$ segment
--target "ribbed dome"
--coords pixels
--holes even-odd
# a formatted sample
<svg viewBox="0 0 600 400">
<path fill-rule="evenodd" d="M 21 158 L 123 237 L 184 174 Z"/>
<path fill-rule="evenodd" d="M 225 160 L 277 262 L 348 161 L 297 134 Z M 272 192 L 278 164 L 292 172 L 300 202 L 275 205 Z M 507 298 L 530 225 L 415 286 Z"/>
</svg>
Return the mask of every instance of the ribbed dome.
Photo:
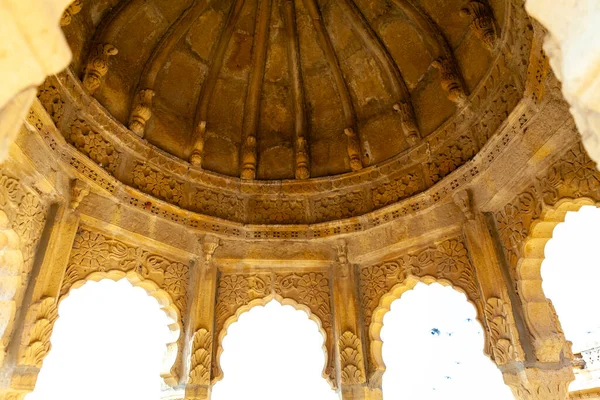
<svg viewBox="0 0 600 400">
<path fill-rule="evenodd" d="M 419 143 L 458 110 L 469 106 L 469 94 L 487 73 L 494 56 L 496 39 L 504 16 L 504 2 L 421 0 L 121 0 L 85 1 L 80 17 L 85 23 L 71 25 L 66 31 L 75 54 L 74 66 L 89 91 L 116 119 L 155 146 L 206 170 L 247 179 L 302 179 L 340 174 L 380 163 Z"/>
</svg>

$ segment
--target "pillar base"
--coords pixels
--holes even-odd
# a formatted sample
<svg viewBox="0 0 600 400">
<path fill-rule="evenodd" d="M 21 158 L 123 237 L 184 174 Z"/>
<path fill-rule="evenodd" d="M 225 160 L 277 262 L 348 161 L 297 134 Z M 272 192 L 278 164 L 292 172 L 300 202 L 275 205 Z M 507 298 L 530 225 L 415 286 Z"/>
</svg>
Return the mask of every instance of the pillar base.
<svg viewBox="0 0 600 400">
<path fill-rule="evenodd" d="M 383 397 L 381 388 L 369 388 L 368 386 L 354 385 L 351 386 L 347 385 L 343 385 L 339 391 L 341 400 L 382 400 Z"/>
<path fill-rule="evenodd" d="M 210 400 L 211 396 L 212 388 L 211 386 L 197 385 L 191 384 L 186 386 L 185 395 L 185 400 Z"/>
</svg>

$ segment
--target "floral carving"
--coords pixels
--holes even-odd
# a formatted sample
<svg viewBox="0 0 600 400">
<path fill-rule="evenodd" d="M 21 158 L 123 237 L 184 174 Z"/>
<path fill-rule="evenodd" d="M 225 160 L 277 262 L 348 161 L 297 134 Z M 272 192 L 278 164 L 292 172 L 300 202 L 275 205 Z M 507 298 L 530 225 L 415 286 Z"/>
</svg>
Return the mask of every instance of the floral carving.
<svg viewBox="0 0 600 400">
<path fill-rule="evenodd" d="M 59 126 L 61 120 L 63 115 L 65 102 L 61 98 L 60 93 L 53 78 L 48 78 L 38 89 L 37 97 L 52 119 L 56 126 Z"/>
<path fill-rule="evenodd" d="M 508 315 L 505 302 L 498 298 L 489 298 L 486 303 L 484 312 L 490 335 L 491 354 L 498 365 L 503 365 L 515 359 L 515 354 L 507 318 Z"/>
<path fill-rule="evenodd" d="M 576 198 L 581 197 L 590 197 L 596 199 L 600 199 L 600 175 L 596 169 L 595 164 L 589 157 L 583 148 L 581 144 L 576 147 L 568 151 L 563 158 L 552 166 L 545 175 L 540 180 L 540 184 L 543 188 L 543 199 L 546 204 L 553 205 L 561 198 L 568 197 Z"/>
<path fill-rule="evenodd" d="M 44 359 L 51 347 L 50 338 L 54 324 L 58 316 L 56 303 L 54 298 L 45 298 L 31 306 L 27 314 L 24 329 L 25 334 L 23 338 L 19 352 L 18 361 L 20 365 L 41 368 Z"/>
<path fill-rule="evenodd" d="M 192 354 L 190 366 L 189 384 L 210 385 L 212 338 L 210 332 L 202 328 L 195 332 L 192 345 Z"/>
<path fill-rule="evenodd" d="M 415 173 L 410 173 L 390 182 L 379 186 L 372 189 L 372 197 L 375 208 L 380 208 L 397 202 L 405 198 L 407 198 L 417 193 L 422 190 L 423 183 L 422 182 L 422 177 Z"/>
<path fill-rule="evenodd" d="M 472 139 L 468 136 L 462 136 L 443 151 L 439 153 L 424 167 L 427 172 L 427 178 L 431 184 L 436 183 L 469 160 L 476 154 L 477 150 L 476 145 Z"/>
<path fill-rule="evenodd" d="M 255 199 L 250 201 L 251 218 L 250 223 L 292 224 L 305 223 L 306 221 L 305 205 L 302 201 L 294 200 L 284 200 L 280 199 L 268 200 Z"/>
<path fill-rule="evenodd" d="M 206 189 L 202 190 L 197 190 L 192 199 L 192 209 L 206 215 L 214 216 L 237 222 L 243 222 L 244 208 L 243 199 L 233 194 L 228 194 L 224 192 Z"/>
<path fill-rule="evenodd" d="M 360 279 L 359 284 L 362 313 L 366 330 L 368 333 L 373 317 L 373 313 L 379 304 L 381 297 L 406 280 L 407 276 L 424 277 L 426 276 L 449 281 L 458 288 L 464 290 L 471 301 L 475 301 L 480 298 L 480 294 L 474 269 L 470 262 L 467 250 L 461 238 L 456 238 L 443 241 L 427 248 L 406 254 L 398 259 L 362 268 L 360 272 Z M 369 362 L 369 371 L 373 373 L 374 364 L 371 353 L 367 351 Z"/>
<path fill-rule="evenodd" d="M 368 203 L 367 197 L 363 191 L 358 190 L 341 195 L 326 197 L 316 200 L 314 204 L 314 214 L 316 221 L 328 221 L 351 217 L 363 214 L 371 208 Z"/>
<path fill-rule="evenodd" d="M 183 192 L 182 188 L 183 184 L 170 176 L 167 176 L 161 172 L 156 171 L 148 166 L 139 164 L 133 168 L 133 174 L 132 172 L 134 186 L 146 193 L 150 194 L 158 198 L 174 204 L 181 204 L 183 200 Z"/>
<path fill-rule="evenodd" d="M 76 148 L 100 166 L 104 168 L 113 175 L 118 164 L 119 154 L 114 148 L 111 143 L 102 137 L 102 135 L 96 132 L 82 119 L 77 119 L 70 125 L 70 133 L 66 133 L 66 140 Z"/>
<path fill-rule="evenodd" d="M 347 385 L 361 384 L 365 382 L 365 376 L 362 351 L 362 346 L 360 340 L 353 332 L 345 331 L 339 340 L 341 379 L 342 384 Z"/>
<path fill-rule="evenodd" d="M 127 272 L 133 271 L 138 273 L 142 278 L 151 280 L 170 295 L 174 303 L 183 314 L 186 309 L 186 301 L 185 297 L 187 284 L 189 277 L 189 267 L 181 263 L 171 261 L 162 256 L 154 254 L 138 246 L 131 246 L 123 242 L 107 237 L 103 234 L 85 229 L 81 229 L 75 237 L 70 260 L 65 276 L 61 293 L 66 294 L 74 283 L 84 279 L 92 273 L 116 270 Z"/>
</svg>

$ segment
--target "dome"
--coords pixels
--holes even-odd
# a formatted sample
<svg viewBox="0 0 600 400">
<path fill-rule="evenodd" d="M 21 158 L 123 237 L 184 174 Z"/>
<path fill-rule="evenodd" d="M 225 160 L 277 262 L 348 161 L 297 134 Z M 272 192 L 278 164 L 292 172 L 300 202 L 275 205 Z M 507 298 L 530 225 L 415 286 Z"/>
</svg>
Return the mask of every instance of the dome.
<svg viewBox="0 0 600 400">
<path fill-rule="evenodd" d="M 501 2 L 489 6 L 481 2 L 414 0 L 224 0 L 174 0 L 167 2 L 156 0 L 107 1 L 86 2 L 79 18 L 85 21 L 68 32 L 76 57 L 74 66 L 85 87 L 114 118 L 153 145 L 204 170 L 242 179 L 272 180 L 303 179 L 344 174 L 382 163 L 410 149 L 468 104 L 469 95 L 489 70 L 494 56 L 496 39 L 504 12 Z M 474 33 L 471 27 L 476 19 L 483 27 Z"/>
<path fill-rule="evenodd" d="M 100 167 L 107 176 L 95 174 L 92 180 L 125 203 L 169 216 L 174 221 L 226 221 L 236 233 L 241 225 L 306 225 L 345 220 L 348 233 L 421 209 L 450 195 L 463 183 L 476 176 L 499 153 L 491 148 L 507 118 L 524 97 L 533 33 L 532 25 L 518 1 L 358 0 L 230 0 L 218 1 L 98 0 L 82 2 L 64 30 L 75 57 L 69 70 L 46 81 L 37 95 L 67 143 L 79 153 L 63 157 L 85 177 Z M 451 177 L 471 161 L 478 161 L 457 179 Z M 369 214 L 368 220 L 351 220 Z"/>
</svg>

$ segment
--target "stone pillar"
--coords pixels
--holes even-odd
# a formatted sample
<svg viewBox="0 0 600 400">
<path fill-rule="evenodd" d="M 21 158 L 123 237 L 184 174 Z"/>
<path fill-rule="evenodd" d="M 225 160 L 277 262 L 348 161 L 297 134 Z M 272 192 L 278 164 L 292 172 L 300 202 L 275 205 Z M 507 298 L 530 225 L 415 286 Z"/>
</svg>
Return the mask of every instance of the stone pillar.
<svg viewBox="0 0 600 400">
<path fill-rule="evenodd" d="M 2 368 L 2 376 L 7 381 L 3 383 L 4 388 L 0 388 L 0 398 L 13 399 L 23 399 L 25 395 L 34 390 L 37 378 L 43 362 L 50 349 L 50 341 L 53 325 L 58 316 L 57 311 L 59 296 L 63 277 L 69 261 L 71 248 L 79 225 L 79 216 L 68 207 L 60 206 L 55 214 L 54 219 L 50 221 L 52 228 L 48 235 L 42 238 L 42 243 L 39 250 L 42 255 L 34 265 L 22 305 L 22 314 L 17 316 L 14 338 L 8 346 L 5 362 Z"/>
<path fill-rule="evenodd" d="M 213 255 L 220 243 L 218 238 L 207 236 L 202 242 L 203 263 L 199 267 L 194 281 L 193 279 L 191 285 L 193 292 L 190 310 L 189 323 L 193 330 L 190 344 L 191 348 L 189 375 L 185 393 L 185 400 L 209 400 L 211 396 L 212 361 L 213 357 L 213 342 L 216 338 L 214 330 L 215 309 L 217 285 L 217 269 L 213 262 Z"/>
<path fill-rule="evenodd" d="M 527 0 L 526 9 L 530 15 L 539 21 L 548 31 L 544 47 L 554 72 L 561 81 L 563 94 L 569 103 L 584 145 L 591 158 L 598 164 L 600 160 L 600 44 L 598 38 L 600 34 L 600 5 L 599 1 L 581 0 L 573 0 L 550 2 L 543 0 Z"/>
<path fill-rule="evenodd" d="M 486 339 L 486 352 L 502 372 L 505 383 L 511 388 L 516 399 L 521 400 L 566 400 L 568 396 L 568 385 L 574 378 L 570 359 L 565 358 L 557 362 L 543 362 L 537 359 L 530 332 L 524 318 L 522 305 L 502 256 L 502 248 L 493 231 L 492 224 L 488 224 L 484 215 L 473 208 L 470 192 L 464 191 L 456 194 L 454 198 L 455 202 L 463 212 L 466 219 L 463 225 L 466 242 L 476 270 L 484 307 L 483 323 L 487 332 Z M 563 334 L 556 338 L 563 343 L 564 348 L 569 348 Z"/>
<path fill-rule="evenodd" d="M 363 334 L 359 320 L 358 295 L 358 284 L 355 269 L 348 260 L 346 243 L 342 241 L 336 245 L 337 259 L 333 269 L 333 297 L 335 321 L 335 336 L 337 340 L 336 348 L 338 355 L 338 383 L 340 390 L 340 398 L 344 400 L 374 400 L 382 398 L 381 388 L 368 388 L 366 377 L 366 358 Z"/>
<path fill-rule="evenodd" d="M 36 89 L 48 75 L 57 73 L 67 67 L 71 60 L 71 52 L 60 28 L 60 23 L 64 10 L 72 0 L 5 0 L 0 5 L 0 35 L 3 39 L 0 43 L 0 76 L 4 78 L 0 87 L 0 162 L 6 159 L 9 147 L 15 138 L 35 96 Z"/>
</svg>

